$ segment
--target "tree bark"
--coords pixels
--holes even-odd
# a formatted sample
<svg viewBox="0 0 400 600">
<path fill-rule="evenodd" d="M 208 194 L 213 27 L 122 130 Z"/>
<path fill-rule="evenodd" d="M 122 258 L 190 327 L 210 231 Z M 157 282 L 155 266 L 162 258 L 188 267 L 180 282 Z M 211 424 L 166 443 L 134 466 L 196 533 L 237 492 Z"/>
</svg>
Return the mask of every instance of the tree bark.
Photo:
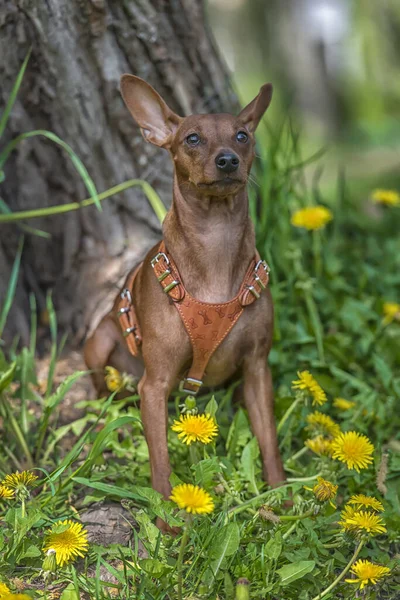
<svg viewBox="0 0 400 600">
<path fill-rule="evenodd" d="M 171 196 L 171 168 L 168 154 L 145 143 L 124 105 L 119 92 L 119 78 L 123 72 L 135 73 L 152 84 L 178 114 L 219 111 L 236 109 L 236 100 L 229 86 L 226 72 L 206 28 L 202 2 L 196 0 L 0 0 L 0 105 L 4 107 L 17 74 L 30 45 L 32 52 L 24 79 L 0 147 L 22 132 L 37 129 L 51 130 L 69 144 L 81 158 L 100 192 L 129 178 L 140 177 L 152 184 L 168 206 Z M 69 332 L 71 341 L 79 341 L 109 307 L 116 290 L 127 272 L 160 235 L 160 227 L 143 193 L 135 187 L 104 202 L 102 213 L 93 207 L 62 215 L 35 219 L 28 224 L 51 233 L 51 239 L 26 235 L 16 296 L 7 324 L 5 340 L 17 334 L 27 343 L 29 336 L 29 294 L 34 292 L 44 326 L 46 320 L 45 301 L 47 291 L 52 290 L 60 330 Z M 40 136 L 23 141 L 9 157 L 0 194 L 12 211 L 24 210 L 73 202 L 89 196 L 70 159 L 61 148 Z M 21 232 L 17 225 L 0 225 L 0 306 L 4 297 Z"/>
</svg>

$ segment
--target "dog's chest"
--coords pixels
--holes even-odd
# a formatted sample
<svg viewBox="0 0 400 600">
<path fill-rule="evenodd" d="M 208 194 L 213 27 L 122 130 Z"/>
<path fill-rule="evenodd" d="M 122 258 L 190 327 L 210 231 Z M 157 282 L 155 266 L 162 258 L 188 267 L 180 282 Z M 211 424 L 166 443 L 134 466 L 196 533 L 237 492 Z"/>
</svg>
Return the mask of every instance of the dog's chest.
<svg viewBox="0 0 400 600">
<path fill-rule="evenodd" d="M 230 330 L 215 350 L 210 353 L 203 380 L 204 386 L 215 386 L 223 384 L 235 374 L 239 372 L 244 361 L 261 352 L 267 353 L 272 335 L 272 306 L 267 296 L 245 308 Z M 219 317 L 215 310 L 211 310 L 204 307 L 190 326 L 190 336 L 176 310 L 170 316 L 168 323 L 164 323 L 165 333 L 173 343 L 170 350 L 175 359 L 179 380 L 185 375 L 193 363 L 193 340 L 199 350 L 210 348 L 206 341 L 217 336 L 216 327 Z M 223 307 L 221 314 L 222 318 L 229 320 L 229 309 Z"/>
</svg>

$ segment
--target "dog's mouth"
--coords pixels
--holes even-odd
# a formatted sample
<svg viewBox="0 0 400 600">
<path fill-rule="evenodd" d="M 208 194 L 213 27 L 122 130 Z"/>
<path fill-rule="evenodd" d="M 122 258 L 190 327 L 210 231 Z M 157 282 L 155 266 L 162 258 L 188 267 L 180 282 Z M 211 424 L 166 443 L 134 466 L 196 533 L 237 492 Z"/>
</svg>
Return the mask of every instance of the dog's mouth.
<svg viewBox="0 0 400 600">
<path fill-rule="evenodd" d="M 241 179 L 227 176 L 227 177 L 209 182 L 202 182 L 197 184 L 198 187 L 202 188 L 221 187 L 225 187 L 235 185 L 242 185 L 246 182 Z"/>
</svg>

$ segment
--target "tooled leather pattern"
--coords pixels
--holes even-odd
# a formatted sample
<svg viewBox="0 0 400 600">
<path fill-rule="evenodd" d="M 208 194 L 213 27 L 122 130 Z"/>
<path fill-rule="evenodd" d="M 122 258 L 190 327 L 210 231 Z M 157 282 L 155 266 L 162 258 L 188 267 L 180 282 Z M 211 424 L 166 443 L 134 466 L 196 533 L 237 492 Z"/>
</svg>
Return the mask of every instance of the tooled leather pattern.
<svg viewBox="0 0 400 600">
<path fill-rule="evenodd" d="M 210 358 L 234 326 L 243 312 L 244 308 L 256 300 L 267 285 L 269 277 L 266 269 L 260 264 L 256 274 L 254 270 L 260 259 L 258 252 L 249 266 L 238 294 L 230 302 L 215 304 L 202 302 L 192 297 L 185 288 L 173 259 L 166 250 L 164 242 L 160 242 L 158 260 L 153 262 L 153 269 L 163 289 L 172 299 L 180 315 L 190 339 L 193 351 L 193 361 L 187 377 L 201 381 Z M 186 382 L 184 387 L 196 393 L 199 387 Z M 167 286 L 174 282 L 174 287 L 167 291 Z"/>
<path fill-rule="evenodd" d="M 215 304 L 202 302 L 192 297 L 185 288 L 181 279 L 175 263 L 166 250 L 164 242 L 160 243 L 157 254 L 152 263 L 154 272 L 162 287 L 173 301 L 180 315 L 190 339 L 193 351 L 193 361 L 187 377 L 196 379 L 201 381 L 210 358 L 237 322 L 246 306 L 252 304 L 267 286 L 269 278 L 268 273 L 261 264 L 256 273 L 254 269 L 261 259 L 257 252 L 246 273 L 238 294 L 230 302 Z M 142 339 L 139 324 L 131 297 L 134 281 L 142 265 L 142 263 L 128 276 L 123 289 L 128 290 L 130 294 L 121 294 L 114 307 L 116 317 L 120 324 L 123 333 L 130 329 L 134 329 L 125 338 L 129 351 L 135 356 L 139 356 Z M 186 382 L 185 387 L 194 393 L 198 392 L 198 387 Z M 120 308 L 127 311 L 121 313 Z"/>
</svg>

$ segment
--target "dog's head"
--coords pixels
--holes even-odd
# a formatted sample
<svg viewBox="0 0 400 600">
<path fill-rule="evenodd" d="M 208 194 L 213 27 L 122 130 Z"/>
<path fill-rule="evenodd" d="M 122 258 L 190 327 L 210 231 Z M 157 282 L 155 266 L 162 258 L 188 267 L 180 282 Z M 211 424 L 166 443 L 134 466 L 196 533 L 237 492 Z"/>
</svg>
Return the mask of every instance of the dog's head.
<svg viewBox="0 0 400 600">
<path fill-rule="evenodd" d="M 272 84 L 263 85 L 258 95 L 236 116 L 229 114 L 211 114 L 193 115 L 183 118 L 174 113 L 156 91 L 145 81 L 133 75 L 123 75 L 121 79 L 121 90 L 123 98 L 133 117 L 139 125 L 146 141 L 167 149 L 171 152 L 179 182 L 195 186 L 197 192 L 210 196 L 226 196 L 234 194 L 242 187 L 246 185 L 254 155 L 255 140 L 254 133 L 259 122 L 270 103 L 272 95 Z"/>
</svg>

